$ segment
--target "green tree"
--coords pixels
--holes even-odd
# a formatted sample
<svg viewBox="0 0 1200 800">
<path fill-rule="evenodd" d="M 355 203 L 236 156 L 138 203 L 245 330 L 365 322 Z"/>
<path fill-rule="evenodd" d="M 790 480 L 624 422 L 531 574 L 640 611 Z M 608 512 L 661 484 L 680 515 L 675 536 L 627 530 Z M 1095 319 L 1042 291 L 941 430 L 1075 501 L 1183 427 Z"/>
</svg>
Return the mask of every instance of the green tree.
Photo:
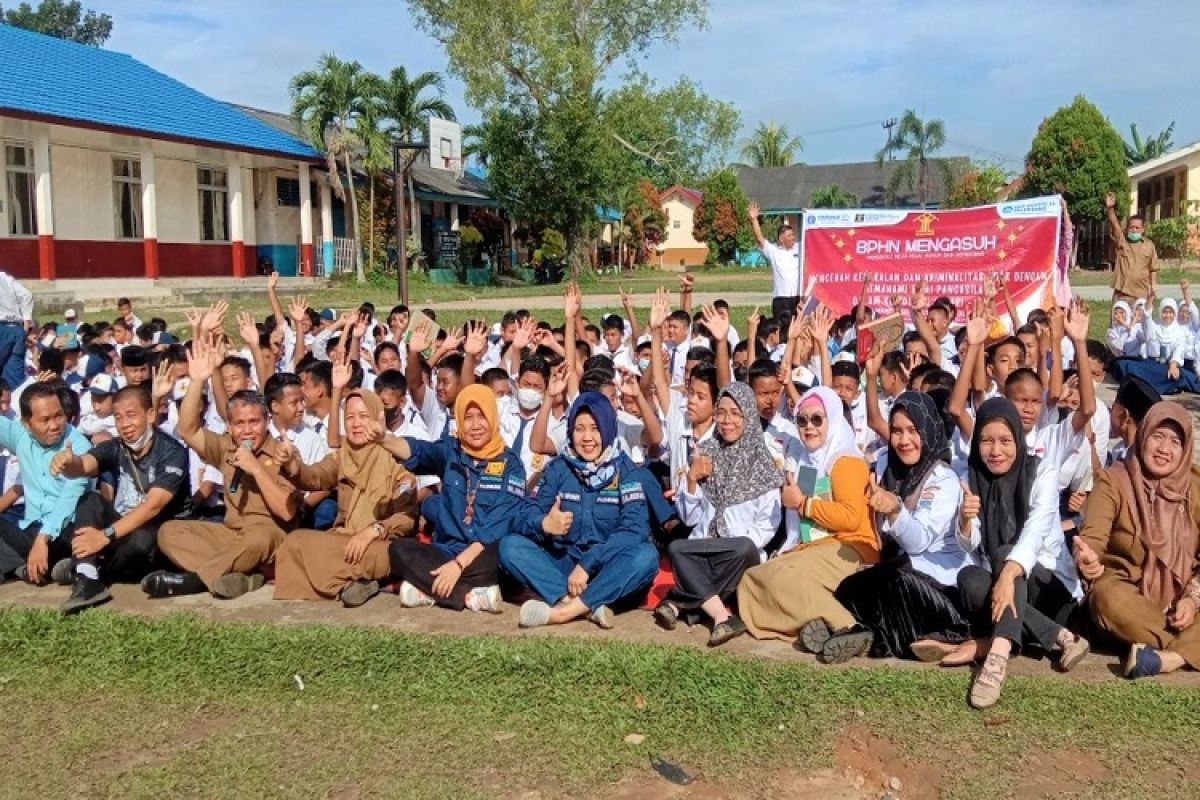
<svg viewBox="0 0 1200 800">
<path fill-rule="evenodd" d="M 974 164 L 954 180 L 947 194 L 947 198 L 944 204 L 946 208 L 962 208 L 990 204 L 998 202 L 1000 193 L 1009 182 L 1009 175 L 999 166 L 992 164 Z"/>
<path fill-rule="evenodd" d="M 596 206 L 603 202 L 608 181 L 600 155 L 606 144 L 600 113 L 602 103 L 598 91 L 613 63 L 634 61 L 654 43 L 675 41 L 685 27 L 706 22 L 706 0 L 646 0 L 634 4 L 624 0 L 510 0 L 483 8 L 474 0 L 407 0 L 418 25 L 445 46 L 452 73 L 464 80 L 468 101 L 483 110 L 485 118 L 526 125 L 521 131 L 498 132 L 490 125 L 483 145 L 489 161 L 489 178 L 519 217 L 563 231 L 569 244 L 571 269 L 576 272 L 587 262 Z M 529 169 L 520 171 L 510 161 Z"/>
<path fill-rule="evenodd" d="M 379 79 L 366 72 L 358 61 L 344 62 L 331 53 L 322 56 L 316 69 L 298 73 L 290 82 L 293 116 L 313 146 L 324 151 L 334 190 L 339 198 L 345 198 L 338 162 L 341 158 L 347 182 L 353 190 L 352 154 L 358 145 L 355 129 L 362 118 L 373 113 L 371 109 Z M 350 194 L 353 228 L 358 236 L 360 220 L 356 193 L 352 190 Z M 360 282 L 365 279 L 360 248 L 355 248 L 356 276 Z"/>
<path fill-rule="evenodd" d="M 1176 122 L 1172 121 L 1167 128 L 1155 135 L 1142 140 L 1135 122 L 1130 124 L 1131 139 L 1124 143 L 1126 166 L 1133 166 L 1145 162 L 1163 155 L 1173 148 L 1173 133 Z"/>
<path fill-rule="evenodd" d="M 111 15 L 90 10 L 84 11 L 79 1 L 42 0 L 35 9 L 28 3 L 22 3 L 6 11 L 0 8 L 0 20 L 9 25 L 75 42 L 100 47 L 111 36 L 113 21 Z"/>
<path fill-rule="evenodd" d="M 385 119 L 387 110 L 383 100 L 384 82 L 377 76 L 369 74 L 364 77 L 361 87 L 363 93 L 362 104 L 362 114 L 356 119 L 354 136 L 356 143 L 356 150 L 363 169 L 367 176 L 367 237 L 368 271 L 373 274 L 376 269 L 377 250 L 376 243 L 376 230 L 387 230 L 386 220 L 380 220 L 376 200 L 376 190 L 381 174 L 392 166 L 392 132 L 388 129 Z M 383 251 L 386 247 L 386 237 L 380 237 L 378 250 Z M 359 242 L 363 238 L 359 231 Z"/>
<path fill-rule="evenodd" d="M 790 166 L 795 162 L 795 153 L 803 149 L 803 140 L 799 137 L 790 136 L 785 126 L 772 122 L 768 123 L 760 122 L 750 137 L 743 143 L 741 154 L 751 166 L 762 168 Z"/>
<path fill-rule="evenodd" d="M 1076 222 L 1089 219 L 1100 220 L 1105 217 L 1104 197 L 1107 192 L 1116 192 L 1119 215 L 1127 214 L 1129 197 L 1124 145 L 1121 137 L 1097 107 L 1080 95 L 1070 105 L 1062 107 L 1042 122 L 1027 155 L 1022 195 L 1026 197 L 1055 194 L 1061 194 L 1067 199 L 1072 217 Z"/>
<path fill-rule="evenodd" d="M 1183 260 L 1196 255 L 1197 251 L 1194 245 L 1197 239 L 1197 233 L 1200 229 L 1200 200 L 1184 204 L 1177 215 L 1152 222 L 1146 226 L 1146 234 L 1156 245 L 1160 254 L 1164 256 L 1175 256 L 1178 266 L 1182 267 Z"/>
<path fill-rule="evenodd" d="M 748 215 L 748 200 L 732 170 L 727 169 L 718 172 L 702 184 L 703 199 L 694 212 L 693 235 L 696 240 L 708 243 L 708 263 L 728 263 L 734 260 L 739 249 L 744 250 L 753 246 L 754 241 Z"/>
<path fill-rule="evenodd" d="M 810 197 L 809 206 L 813 208 L 830 209 L 855 208 L 859 203 L 859 197 L 835 184 L 826 186 L 813 189 Z"/>
<path fill-rule="evenodd" d="M 886 192 L 889 202 L 894 202 L 902 186 L 917 193 L 918 202 L 922 208 L 927 204 L 931 189 L 930 178 L 931 169 L 937 172 L 945 184 L 949 185 L 952 177 L 946 162 L 932 158 L 946 143 L 945 128 L 942 120 L 936 119 L 924 122 L 910 109 L 905 111 L 896 127 L 891 129 L 888 142 L 876 155 L 877 164 L 880 168 L 891 153 L 900 152 L 905 154 L 904 160 L 896 165 L 887 181 Z"/>
</svg>

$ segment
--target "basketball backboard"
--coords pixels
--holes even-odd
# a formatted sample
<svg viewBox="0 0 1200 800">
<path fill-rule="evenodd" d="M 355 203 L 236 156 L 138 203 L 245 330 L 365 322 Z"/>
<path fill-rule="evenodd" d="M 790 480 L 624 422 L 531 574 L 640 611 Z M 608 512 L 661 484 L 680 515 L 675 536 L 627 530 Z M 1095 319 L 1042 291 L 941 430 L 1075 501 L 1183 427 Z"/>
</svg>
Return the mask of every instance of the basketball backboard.
<svg viewBox="0 0 1200 800">
<path fill-rule="evenodd" d="M 462 131 L 459 123 L 430 116 L 428 137 L 429 147 L 429 163 L 431 168 L 458 173 L 462 171 Z"/>
</svg>

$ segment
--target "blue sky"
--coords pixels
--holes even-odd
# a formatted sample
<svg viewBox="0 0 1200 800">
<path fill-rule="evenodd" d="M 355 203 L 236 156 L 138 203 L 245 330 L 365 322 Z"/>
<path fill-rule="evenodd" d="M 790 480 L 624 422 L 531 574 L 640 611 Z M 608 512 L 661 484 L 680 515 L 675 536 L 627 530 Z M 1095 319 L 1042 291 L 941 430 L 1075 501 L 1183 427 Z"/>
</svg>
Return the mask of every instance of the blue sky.
<svg viewBox="0 0 1200 800">
<path fill-rule="evenodd" d="M 824 163 L 870 159 L 884 140 L 880 122 L 913 107 L 921 117 L 944 119 L 949 140 L 945 154 L 972 156 L 1018 170 L 1040 120 L 1081 92 L 1098 105 L 1124 136 L 1134 121 L 1142 132 L 1157 132 L 1174 119 L 1176 146 L 1200 140 L 1200 105 L 1194 83 L 1200 72 L 1200 3 L 1189 0 L 1163 0 L 1151 5 L 1105 0 L 1007 0 L 863 0 L 845 4 L 804 0 L 711 0 L 708 28 L 685 33 L 678 45 L 656 45 L 642 67 L 662 85 L 688 75 L 711 95 L 734 103 L 742 114 L 744 135 L 760 120 L 778 121 L 805 138 L 802 161 Z M 332 52 L 382 73 L 401 63 L 411 71 L 448 69 L 439 44 L 415 29 L 403 0 L 90 0 L 84 3 L 114 16 L 114 33 L 108 44 L 215 97 L 271 109 L 287 110 L 289 77 L 313 65 L 322 52 Z M 466 106 L 460 82 L 448 81 L 448 99 L 466 122 L 479 114 Z"/>
</svg>

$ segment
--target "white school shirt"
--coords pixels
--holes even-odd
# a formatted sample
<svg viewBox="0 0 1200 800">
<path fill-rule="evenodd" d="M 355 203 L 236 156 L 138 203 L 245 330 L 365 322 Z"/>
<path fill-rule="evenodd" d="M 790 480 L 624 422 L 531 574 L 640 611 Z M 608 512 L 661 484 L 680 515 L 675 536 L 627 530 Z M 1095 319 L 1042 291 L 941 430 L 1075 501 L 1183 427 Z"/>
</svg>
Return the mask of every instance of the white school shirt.
<svg viewBox="0 0 1200 800">
<path fill-rule="evenodd" d="M 309 466 L 317 463 L 324 459 L 330 452 L 326 435 L 322 433 L 318 433 L 302 420 L 301 425 L 297 428 L 286 429 L 286 436 L 289 442 L 294 445 L 301 461 L 304 465 Z M 272 420 L 268 429 L 270 436 L 277 441 L 281 441 L 281 432 Z"/>
<path fill-rule="evenodd" d="M 958 349 L 956 345 L 954 332 L 948 330 L 945 336 L 938 341 L 941 358 L 941 366 L 944 370 L 948 364 L 952 364 L 958 353 Z"/>
<path fill-rule="evenodd" d="M 772 242 L 764 241 L 760 246 L 761 251 L 772 267 L 773 285 L 773 297 L 794 297 L 800 295 L 800 264 L 799 241 L 787 250 Z"/>
<path fill-rule="evenodd" d="M 453 433 L 456 426 L 451 418 L 447 409 L 438 402 L 435 386 L 426 384 L 422 405 L 419 408 L 419 413 L 427 429 L 433 437 L 434 441 L 441 438 L 443 431 L 448 430 Z"/>
<path fill-rule="evenodd" d="M 799 435 L 794 423 L 778 413 L 775 417 L 764 426 L 764 441 L 777 467 L 782 471 L 786 465 L 786 453 L 792 442 L 798 442 Z"/>
<path fill-rule="evenodd" d="M 694 433 L 693 426 L 677 403 L 672 403 L 665 420 L 664 425 L 666 434 L 664 443 L 667 447 L 667 457 L 670 468 L 670 486 L 679 494 L 681 483 L 685 483 L 688 470 L 697 446 L 702 442 L 711 439 L 715 430 L 715 424 L 710 425 L 706 433 L 697 438 Z"/>
<path fill-rule="evenodd" d="M 1081 442 L 1066 456 L 1059 473 L 1060 490 L 1081 491 L 1087 492 L 1091 491 L 1094 479 L 1091 454 L 1094 445 L 1087 439 L 1086 428 Z M 1097 397 L 1096 404 L 1096 411 L 1088 423 L 1095 439 L 1095 450 L 1100 463 L 1104 465 L 1108 456 L 1108 447 L 1110 420 L 1110 412 L 1107 405 Z"/>
<path fill-rule="evenodd" d="M 1146 357 L 1146 344 L 1144 326 L 1137 324 L 1129 328 L 1113 326 L 1108 329 L 1106 336 L 1106 340 L 1109 351 L 1115 357 Z"/>
<path fill-rule="evenodd" d="M 1062 421 L 1038 425 L 1025 436 L 1028 452 L 1042 460 L 1043 463 L 1051 465 L 1057 478 L 1058 472 L 1063 470 L 1064 465 L 1074 450 L 1088 443 L 1084 430 L 1076 431 L 1072 421 L 1073 414 Z M 1060 488 L 1065 488 L 1065 484 Z"/>
<path fill-rule="evenodd" d="M 540 453 L 534 453 L 530 445 L 531 435 L 539 411 L 535 410 L 528 415 L 523 414 L 519 405 L 513 397 L 509 396 L 499 399 L 499 429 L 506 446 L 510 448 L 520 457 L 528 478 L 542 470 L 550 457 Z"/>
<path fill-rule="evenodd" d="M 780 488 L 773 488 L 756 497 L 725 509 L 722 515 L 731 538 L 740 537 L 749 538 L 757 547 L 760 564 L 767 559 L 765 548 L 775 536 L 782 518 L 781 493 Z M 696 494 L 689 493 L 685 479 L 676 501 L 682 523 L 693 528 L 689 539 L 706 539 L 715 516 L 715 509 L 705 493 L 702 485 L 698 484 Z"/>
<path fill-rule="evenodd" d="M 910 511 L 901 497 L 901 509 L 894 523 L 882 515 L 876 515 L 880 535 L 891 535 L 909 557 L 913 568 L 935 580 L 942 586 L 957 586 L 957 576 L 963 567 L 978 563 L 975 554 L 964 549 L 962 541 L 958 534 L 958 522 L 962 491 L 959 477 L 945 464 L 937 463 L 932 469 L 921 487 L 915 508 Z M 874 467 L 881 481 L 887 465 L 887 456 L 883 455 Z"/>
</svg>

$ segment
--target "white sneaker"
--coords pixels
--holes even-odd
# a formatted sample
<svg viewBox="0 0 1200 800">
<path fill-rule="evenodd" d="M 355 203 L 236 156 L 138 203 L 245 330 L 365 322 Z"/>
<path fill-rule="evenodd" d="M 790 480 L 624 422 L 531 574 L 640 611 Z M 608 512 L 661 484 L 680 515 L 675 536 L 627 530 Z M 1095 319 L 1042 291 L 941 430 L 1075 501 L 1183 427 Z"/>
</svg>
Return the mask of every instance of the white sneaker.
<svg viewBox="0 0 1200 800">
<path fill-rule="evenodd" d="M 410 608 L 428 607 L 435 605 L 435 600 L 429 595 L 423 592 L 409 582 L 405 581 L 400 584 L 399 593 L 400 601 L 403 607 Z"/>
<path fill-rule="evenodd" d="M 466 608 L 472 611 L 498 614 L 502 613 L 501 601 L 502 601 L 499 585 L 492 585 L 485 587 L 477 587 L 469 592 L 465 600 Z"/>
</svg>

